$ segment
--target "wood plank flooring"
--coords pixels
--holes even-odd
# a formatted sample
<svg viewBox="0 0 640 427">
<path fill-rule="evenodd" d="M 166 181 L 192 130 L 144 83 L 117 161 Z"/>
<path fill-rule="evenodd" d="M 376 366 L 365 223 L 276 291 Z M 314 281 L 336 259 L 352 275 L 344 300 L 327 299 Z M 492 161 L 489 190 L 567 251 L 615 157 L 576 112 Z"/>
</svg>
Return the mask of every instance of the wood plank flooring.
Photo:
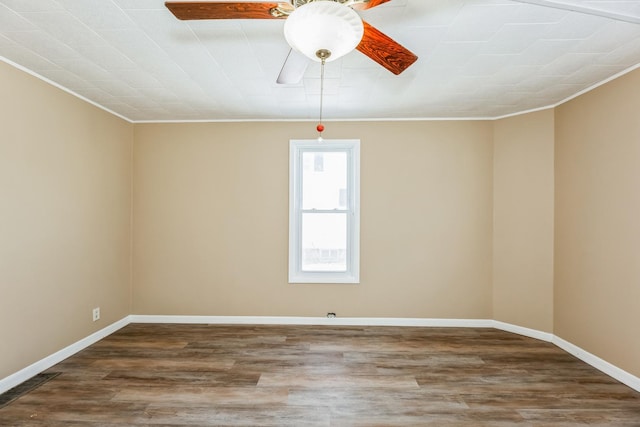
<svg viewBox="0 0 640 427">
<path fill-rule="evenodd" d="M 605 375 L 553 345 L 506 332 L 490 329 L 292 326 L 192 325 L 132 324 L 48 370 L 61 374 L 0 409 L 0 426 L 10 426 L 390 426 L 640 426 L 640 394 Z"/>
</svg>

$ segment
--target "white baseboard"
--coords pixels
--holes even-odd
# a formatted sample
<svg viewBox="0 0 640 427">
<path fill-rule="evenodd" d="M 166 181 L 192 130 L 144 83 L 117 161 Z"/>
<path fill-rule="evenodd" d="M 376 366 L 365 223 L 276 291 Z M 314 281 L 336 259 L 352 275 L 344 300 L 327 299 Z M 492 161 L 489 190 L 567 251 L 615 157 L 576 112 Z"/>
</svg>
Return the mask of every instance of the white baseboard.
<svg viewBox="0 0 640 427">
<path fill-rule="evenodd" d="M 492 327 L 501 330 L 521 335 L 543 341 L 548 342 L 552 342 L 553 334 L 540 331 L 507 323 L 499 321 L 493 321 Z"/>
<path fill-rule="evenodd" d="M 285 317 L 237 316 L 180 316 L 130 315 L 131 323 L 162 323 L 185 324 L 233 324 L 282 325 L 322 325 L 345 326 L 394 326 L 417 327 L 450 327 L 489 328 L 493 327 L 493 321 L 484 319 L 434 319 L 412 318 L 375 318 L 337 317 L 333 318 L 319 317 Z"/>
<path fill-rule="evenodd" d="M 637 391 L 640 391 L 640 378 L 633 375 L 604 360 L 593 354 L 557 336 L 553 336 L 552 343 L 581 360 L 611 377 L 632 388 Z"/>
<path fill-rule="evenodd" d="M 0 380 L 0 394 L 4 392 L 51 367 L 130 323 L 213 324 L 302 325 L 374 326 L 438 327 L 493 328 L 552 343 L 597 369 L 635 390 L 640 392 L 640 378 L 633 375 L 582 349 L 552 334 L 528 328 L 488 319 L 436 319 L 414 318 L 354 318 L 338 317 L 334 318 L 316 317 L 274 317 L 252 316 L 226 316 L 130 315 L 109 326 L 5 378 Z"/>
<path fill-rule="evenodd" d="M 0 380 L 0 394 L 5 392 L 20 384 L 34 376 L 46 370 L 100 340 L 129 324 L 131 322 L 128 316 L 80 340 L 30 365 L 11 375 Z"/>
</svg>

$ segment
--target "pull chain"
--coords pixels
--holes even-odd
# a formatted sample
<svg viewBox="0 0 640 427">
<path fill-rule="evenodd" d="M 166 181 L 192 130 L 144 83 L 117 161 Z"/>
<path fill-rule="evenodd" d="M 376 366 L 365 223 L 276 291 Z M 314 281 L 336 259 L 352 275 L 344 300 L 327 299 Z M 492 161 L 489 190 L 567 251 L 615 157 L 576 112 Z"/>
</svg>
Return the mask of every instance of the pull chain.
<svg viewBox="0 0 640 427">
<path fill-rule="evenodd" d="M 322 122 L 323 116 L 323 105 L 324 83 L 324 75 L 326 59 L 331 55 L 331 52 L 325 49 L 321 49 L 316 52 L 316 56 L 321 59 L 321 71 L 320 94 L 320 101 L 319 122 L 316 128 L 319 134 L 318 139 L 320 141 L 322 141 L 322 133 L 325 128 Z"/>
<path fill-rule="evenodd" d="M 322 58 L 321 63 L 321 69 L 320 102 L 319 123 L 318 127 L 322 127 L 322 129 L 318 129 L 320 133 L 324 130 L 323 123 L 322 125 L 323 111 L 323 103 L 324 83 L 324 79 L 325 65 L 326 61 L 325 58 Z"/>
</svg>

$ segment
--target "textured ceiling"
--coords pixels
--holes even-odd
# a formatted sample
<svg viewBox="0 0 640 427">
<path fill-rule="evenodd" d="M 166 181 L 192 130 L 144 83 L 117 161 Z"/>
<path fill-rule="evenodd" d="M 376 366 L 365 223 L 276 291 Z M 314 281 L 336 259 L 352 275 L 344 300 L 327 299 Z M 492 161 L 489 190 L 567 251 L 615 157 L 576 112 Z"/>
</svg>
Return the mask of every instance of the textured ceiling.
<svg viewBox="0 0 640 427">
<path fill-rule="evenodd" d="M 458 118 L 494 118 L 556 104 L 640 63 L 640 0 L 581 1 L 577 0 L 393 0 L 359 14 L 367 21 L 418 55 L 418 61 L 401 75 L 395 76 L 356 50 L 326 66 L 324 117 L 331 119 Z M 282 35 L 284 20 L 231 20 L 179 21 L 166 9 L 162 0 L 0 0 L 0 57 L 132 121 L 316 119 L 319 113 L 320 65 L 312 62 L 299 85 L 279 85 L 275 82 L 289 49 Z"/>
</svg>

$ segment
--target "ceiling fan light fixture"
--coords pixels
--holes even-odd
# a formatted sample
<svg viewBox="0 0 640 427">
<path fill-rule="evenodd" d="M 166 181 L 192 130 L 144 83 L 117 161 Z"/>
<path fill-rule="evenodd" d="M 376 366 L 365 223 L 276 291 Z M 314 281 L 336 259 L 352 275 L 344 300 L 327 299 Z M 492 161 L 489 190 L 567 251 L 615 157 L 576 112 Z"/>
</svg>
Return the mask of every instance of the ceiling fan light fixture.
<svg viewBox="0 0 640 427">
<path fill-rule="evenodd" d="M 347 6 L 332 0 L 310 2 L 295 9 L 286 20 L 284 26 L 284 35 L 289 45 L 307 57 L 317 62 L 323 61 L 316 53 L 322 49 L 330 52 L 329 56 L 324 59 L 328 62 L 336 60 L 355 49 L 362 39 L 364 32 L 364 26 L 361 18 L 354 10 Z"/>
</svg>

